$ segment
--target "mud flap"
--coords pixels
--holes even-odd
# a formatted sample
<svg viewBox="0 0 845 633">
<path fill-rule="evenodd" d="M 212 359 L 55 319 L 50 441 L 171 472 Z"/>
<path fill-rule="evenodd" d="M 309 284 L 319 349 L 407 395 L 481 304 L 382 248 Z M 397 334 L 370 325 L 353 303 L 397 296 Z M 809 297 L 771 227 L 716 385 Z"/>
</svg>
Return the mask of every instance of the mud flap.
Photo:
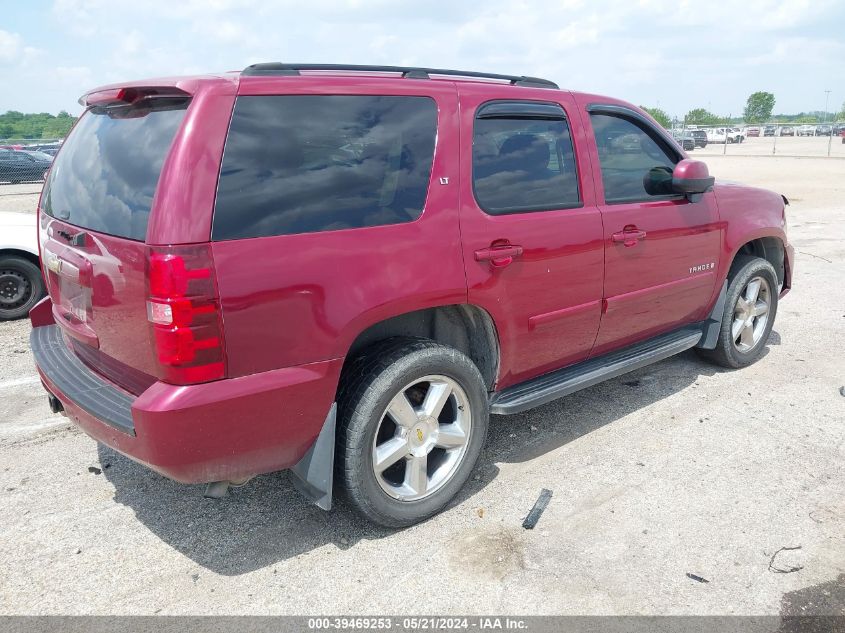
<svg viewBox="0 0 845 633">
<path fill-rule="evenodd" d="M 728 284 L 727 279 L 723 284 L 722 288 L 713 309 L 708 318 L 704 323 L 702 329 L 702 337 L 700 342 L 696 347 L 702 349 L 715 349 L 720 331 L 724 313 Z"/>
<path fill-rule="evenodd" d="M 308 451 L 298 463 L 290 469 L 294 486 L 310 501 L 325 511 L 331 510 L 335 440 L 336 412 L 337 406 L 334 402 L 317 439 Z"/>
</svg>

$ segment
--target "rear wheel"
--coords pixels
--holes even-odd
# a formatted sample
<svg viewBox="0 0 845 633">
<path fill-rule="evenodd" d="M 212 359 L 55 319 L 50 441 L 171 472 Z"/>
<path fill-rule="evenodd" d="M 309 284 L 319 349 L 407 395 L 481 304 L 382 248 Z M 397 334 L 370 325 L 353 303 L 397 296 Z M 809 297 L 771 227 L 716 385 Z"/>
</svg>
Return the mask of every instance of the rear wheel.
<svg viewBox="0 0 845 633">
<path fill-rule="evenodd" d="M 724 367 L 739 368 L 752 364 L 762 355 L 776 316 L 778 301 L 778 285 L 775 270 L 768 261 L 757 257 L 743 255 L 736 258 L 731 270 L 721 327 L 716 348 L 712 350 L 698 350 L 701 356 Z"/>
<path fill-rule="evenodd" d="M 14 255 L 0 255 L 0 320 L 9 320 L 24 317 L 44 294 L 44 286 L 40 269 L 27 259 Z"/>
<path fill-rule="evenodd" d="M 479 371 L 470 359 L 456 350 L 425 339 L 397 338 L 376 345 L 351 362 L 345 373 L 339 399 L 339 424 L 337 442 L 337 478 L 357 511 L 371 521 L 392 528 L 412 525 L 440 511 L 460 490 L 474 467 L 486 436 L 489 415 L 486 389 Z"/>
</svg>

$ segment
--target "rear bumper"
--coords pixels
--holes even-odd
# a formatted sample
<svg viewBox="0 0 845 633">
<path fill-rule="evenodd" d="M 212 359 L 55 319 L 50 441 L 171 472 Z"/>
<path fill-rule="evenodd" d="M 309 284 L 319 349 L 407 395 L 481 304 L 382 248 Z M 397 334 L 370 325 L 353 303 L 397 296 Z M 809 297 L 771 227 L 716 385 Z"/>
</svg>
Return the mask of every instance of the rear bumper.
<svg viewBox="0 0 845 633">
<path fill-rule="evenodd" d="M 197 385 L 180 386 L 157 382 L 137 397 L 120 389 L 83 364 L 67 347 L 59 328 L 53 325 L 34 328 L 30 339 L 39 373 L 46 389 L 61 402 L 69 417 L 89 435 L 100 442 L 176 481 L 194 483 L 242 479 L 256 474 L 290 468 L 300 460 L 317 438 L 332 404 L 342 361 L 338 359 Z"/>
</svg>

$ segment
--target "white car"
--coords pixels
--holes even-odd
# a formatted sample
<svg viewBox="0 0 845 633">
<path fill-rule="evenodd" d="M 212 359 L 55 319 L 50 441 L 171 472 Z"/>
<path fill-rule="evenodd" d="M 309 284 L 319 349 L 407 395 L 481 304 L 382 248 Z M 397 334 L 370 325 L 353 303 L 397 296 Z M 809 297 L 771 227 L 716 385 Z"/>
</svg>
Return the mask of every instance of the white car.
<svg viewBox="0 0 845 633">
<path fill-rule="evenodd" d="M 725 143 L 727 136 L 727 143 L 740 143 L 744 141 L 745 137 L 745 133 L 738 128 L 714 128 L 707 130 L 707 141 L 714 144 Z"/>
<path fill-rule="evenodd" d="M 796 136 L 815 136 L 816 130 L 816 125 L 810 125 L 806 124 L 799 126 L 796 130 Z"/>
<path fill-rule="evenodd" d="M 26 316 L 31 308 L 45 295 L 45 289 L 39 262 L 39 255 L 37 239 L 37 218 L 35 214 L 10 212 L 0 212 L 0 320 L 16 319 Z"/>
</svg>

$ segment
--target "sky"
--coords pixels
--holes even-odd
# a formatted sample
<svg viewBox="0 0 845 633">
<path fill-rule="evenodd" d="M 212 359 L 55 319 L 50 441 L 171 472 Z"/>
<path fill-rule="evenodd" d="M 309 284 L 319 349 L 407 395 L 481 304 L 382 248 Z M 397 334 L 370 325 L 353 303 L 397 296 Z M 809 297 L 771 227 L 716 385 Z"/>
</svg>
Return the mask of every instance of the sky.
<svg viewBox="0 0 845 633">
<path fill-rule="evenodd" d="M 462 0 L 53 0 L 3 1 L 0 21 L 0 110 L 79 114 L 78 96 L 98 85 L 148 77 L 238 70 L 259 61 L 322 62 L 428 66 L 545 77 L 568 89 L 609 95 L 681 116 L 699 106 L 721 115 L 740 115 L 749 94 L 762 89 L 776 96 L 775 114 L 825 109 L 826 90 L 830 90 L 828 111 L 840 111 L 845 97 L 845 0 L 531 0 Z"/>
</svg>

